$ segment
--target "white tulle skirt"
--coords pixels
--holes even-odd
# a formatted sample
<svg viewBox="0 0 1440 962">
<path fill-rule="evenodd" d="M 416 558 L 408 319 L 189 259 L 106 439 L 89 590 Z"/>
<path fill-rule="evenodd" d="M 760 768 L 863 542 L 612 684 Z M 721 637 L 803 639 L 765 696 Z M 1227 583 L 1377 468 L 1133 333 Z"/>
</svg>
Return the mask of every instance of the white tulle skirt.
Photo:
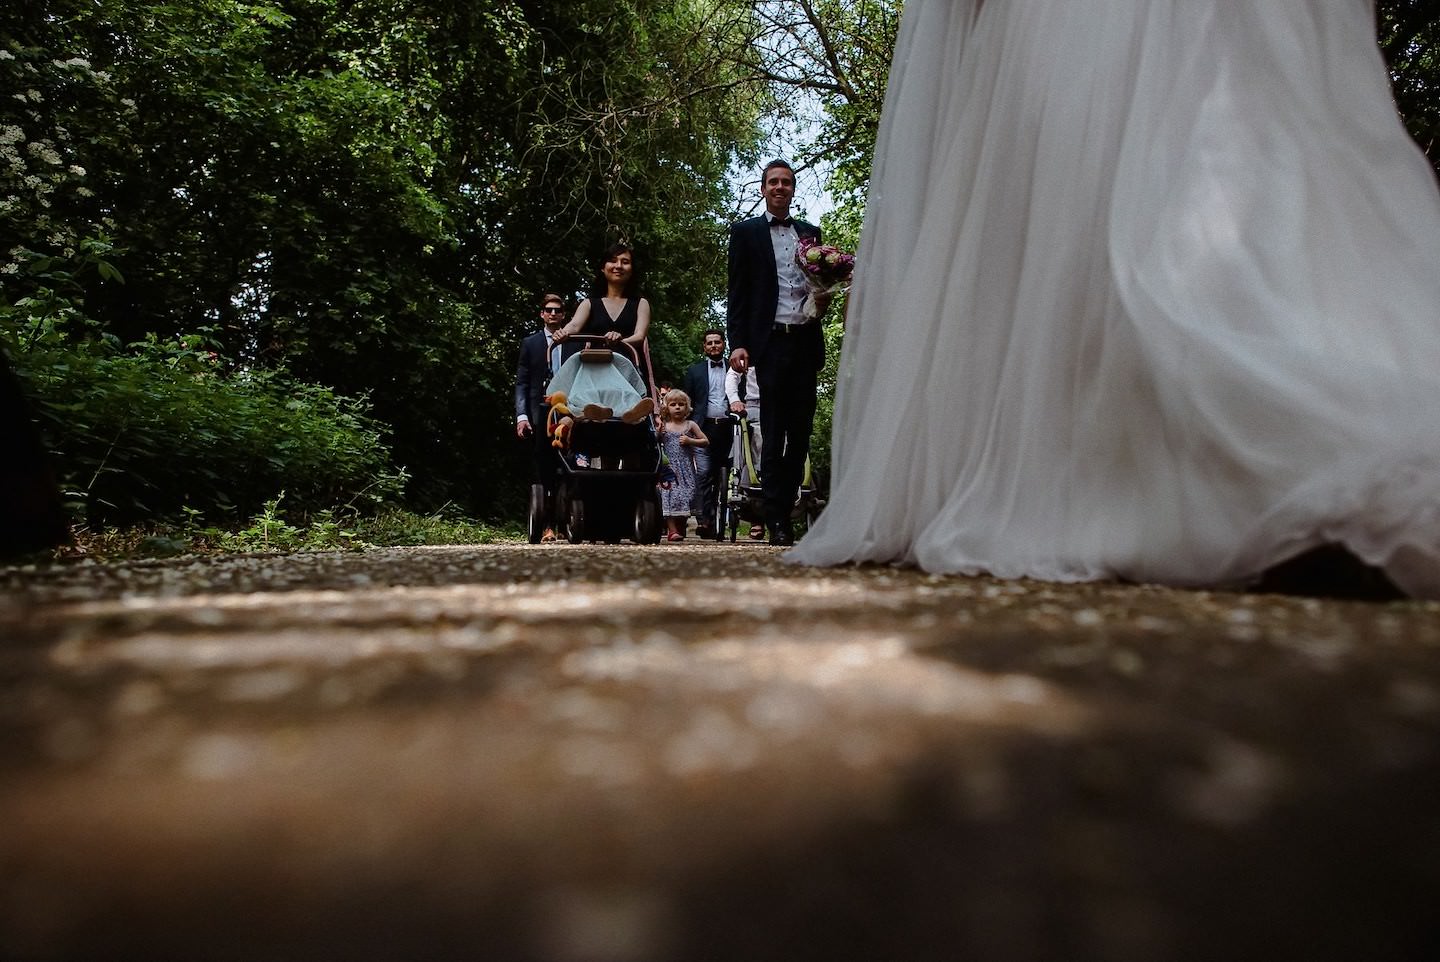
<svg viewBox="0 0 1440 962">
<path fill-rule="evenodd" d="M 1321 542 L 1341 542 L 1417 596 L 1440 597 L 1440 199 L 1433 173 L 1396 118 L 1367 0 L 911 0 L 906 4 L 879 140 L 838 382 L 830 502 L 818 524 L 786 558 L 808 564 L 895 560 L 930 570 L 1069 581 L 1112 578 L 1190 585 L 1234 584 Z"/>
</svg>

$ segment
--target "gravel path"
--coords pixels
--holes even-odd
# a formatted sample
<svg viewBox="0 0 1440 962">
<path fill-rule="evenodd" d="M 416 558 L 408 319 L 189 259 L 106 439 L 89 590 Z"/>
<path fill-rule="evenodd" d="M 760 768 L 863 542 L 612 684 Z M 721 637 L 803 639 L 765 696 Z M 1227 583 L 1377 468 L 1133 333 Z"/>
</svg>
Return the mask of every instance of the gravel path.
<svg viewBox="0 0 1440 962">
<path fill-rule="evenodd" d="M 483 546 L 0 569 L 0 959 L 293 960 L 471 959 L 560 962 L 911 960 L 1419 959 L 1440 957 L 1440 605 L 1369 604 L 1114 585 L 1067 586 L 932 576 L 885 568 L 814 571 L 785 566 L 768 546 L 686 544 L 678 546 Z"/>
</svg>

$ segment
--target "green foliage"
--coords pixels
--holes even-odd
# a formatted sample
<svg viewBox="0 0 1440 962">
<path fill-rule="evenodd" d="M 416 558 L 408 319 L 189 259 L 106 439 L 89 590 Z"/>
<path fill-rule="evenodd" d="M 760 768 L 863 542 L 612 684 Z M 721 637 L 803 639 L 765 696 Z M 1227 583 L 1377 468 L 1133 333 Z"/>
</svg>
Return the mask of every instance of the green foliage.
<svg viewBox="0 0 1440 962">
<path fill-rule="evenodd" d="M 523 534 L 518 527 L 496 527 L 460 516 L 451 506 L 426 516 L 392 507 L 367 516 L 347 508 L 306 513 L 283 509 L 284 493 L 268 501 L 246 523 L 223 526 L 206 522 L 195 509 L 185 509 L 182 519 L 121 528 L 77 531 L 75 545 L 60 549 L 56 554 L 67 557 L 79 555 L 97 559 L 170 557 L 185 554 L 209 554 L 229 552 L 369 551 L 384 547 L 496 543 L 522 540 Z"/>
<path fill-rule="evenodd" d="M 1436 168 L 1440 172 L 1440 13 L 1432 0 L 1380 0 L 1377 6 L 1381 47 L 1390 68 L 1397 105 L 1411 133 Z"/>
<path fill-rule="evenodd" d="M 97 202 L 98 177 L 84 166 L 87 137 L 83 118 L 99 112 L 123 119 L 129 110 L 114 91 L 113 77 L 77 55 L 62 60 L 53 49 L 12 43 L 0 45 L 0 89 L 8 93 L 0 102 L 0 253 L 0 273 L 4 294 L 0 307 L 30 301 L 32 312 L 67 321 L 80 317 L 72 301 L 87 285 L 118 281 L 123 277 L 112 261 L 116 252 L 109 233 L 114 224 Z"/>
<path fill-rule="evenodd" d="M 297 515 L 280 510 L 284 492 L 264 505 L 245 527 L 232 531 L 214 527 L 196 528 L 193 524 L 182 527 L 172 538 L 189 541 L 190 550 L 267 551 L 367 550 L 381 547 L 493 543 L 521 538 L 519 529 L 505 530 L 463 517 L 450 504 L 426 516 L 390 507 L 369 516 L 348 508 L 337 511 L 329 509 Z"/>
<path fill-rule="evenodd" d="M 537 86 L 520 94 L 520 174 L 542 206 L 537 218 L 574 246 L 578 269 L 562 290 L 581 294 L 595 276 L 595 256 L 614 239 L 635 244 L 652 310 L 651 348 L 658 376 L 674 381 L 697 355 L 701 330 L 720 319 L 715 306 L 722 294 L 725 275 L 725 232 L 729 217 L 727 171 L 734 154 L 757 144 L 757 121 L 769 100 L 755 96 L 767 90 L 734 55 L 749 35 L 740 28 L 752 18 L 749 4 L 727 0 L 580 0 L 560 5 L 536 4 L 530 17 L 534 40 L 529 52 L 539 69 Z"/>
<path fill-rule="evenodd" d="M 162 339 L 152 334 L 122 350 L 113 338 L 77 338 L 66 334 L 50 318 L 35 319 L 10 347 L 13 364 L 35 405 L 67 494 L 91 525 L 123 523 L 175 515 L 188 506 L 210 519 L 247 514 L 284 488 L 296 505 L 312 511 L 343 503 L 372 508 L 400 494 L 404 477 L 390 468 L 382 427 L 369 417 L 366 404 L 315 385 L 293 381 L 277 370 L 227 372 L 206 333 Z"/>
<path fill-rule="evenodd" d="M 203 528 L 191 533 L 192 543 L 211 545 L 230 551 L 260 552 L 269 551 L 361 550 L 373 546 L 358 538 L 353 527 L 342 524 L 330 508 L 315 512 L 301 524 L 292 524 L 281 514 L 280 503 L 285 498 L 283 493 L 266 502 L 260 512 L 252 518 L 248 525 L 234 532 L 214 527 Z M 193 521 L 200 515 L 191 509 L 186 511 Z"/>
<path fill-rule="evenodd" d="M 843 313 L 845 301 L 843 295 L 834 300 L 825 318 L 824 334 L 827 352 L 825 365 L 819 374 L 817 407 L 812 437 L 811 466 L 815 484 L 821 490 L 828 490 L 832 466 L 832 435 L 835 395 L 843 336 Z"/>
<path fill-rule="evenodd" d="M 408 546 L 462 544 L 484 544 L 520 539 L 525 536 L 517 525 L 496 526 L 465 517 L 452 505 L 445 505 L 436 511 L 425 515 L 397 509 L 388 509 L 371 516 L 356 519 L 354 527 L 359 537 L 376 546 Z"/>
<path fill-rule="evenodd" d="M 412 470 L 406 498 L 418 506 L 456 500 L 487 514 L 520 513 L 529 454 L 514 440 L 508 399 L 519 341 L 534 325 L 533 299 L 541 289 L 577 294 L 588 284 L 593 256 L 618 235 L 634 241 L 647 263 L 660 367 L 687 359 L 723 283 L 724 170 L 734 147 L 754 142 L 759 100 L 732 95 L 736 69 L 703 41 L 706 31 L 749 15 L 739 0 L 509 0 L 481 5 L 402 0 L 153 3 L 136 0 L 38 0 L 10 11 L 0 50 L 0 80 L 24 99 L 0 98 L 0 268 L 5 304 L 61 298 L 41 312 L 72 335 L 95 330 L 119 344 L 167 342 L 203 329 L 215 351 L 248 378 L 272 369 L 370 402 L 369 415 L 387 426 L 395 458 Z M 52 257 L 66 284 L 44 286 L 28 264 Z M 86 240 L 105 246 L 92 266 L 80 263 Z M 287 483 L 292 499 L 307 489 Z"/>
</svg>

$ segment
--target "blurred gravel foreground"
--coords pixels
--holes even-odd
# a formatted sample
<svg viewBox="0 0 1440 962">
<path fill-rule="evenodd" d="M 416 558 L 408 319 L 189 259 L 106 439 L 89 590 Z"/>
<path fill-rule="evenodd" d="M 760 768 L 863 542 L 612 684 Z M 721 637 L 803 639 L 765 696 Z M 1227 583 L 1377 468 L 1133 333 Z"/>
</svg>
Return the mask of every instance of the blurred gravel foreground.
<svg viewBox="0 0 1440 962">
<path fill-rule="evenodd" d="M 6 960 L 494 960 L 516 962 L 1231 960 L 1416 960 L 1440 958 L 1440 605 L 1370 604 L 1112 585 L 1066 586 L 927 575 L 884 567 L 816 572 L 783 564 L 776 548 L 687 543 L 653 547 L 504 546 L 0 568 L 0 957 Z"/>
</svg>

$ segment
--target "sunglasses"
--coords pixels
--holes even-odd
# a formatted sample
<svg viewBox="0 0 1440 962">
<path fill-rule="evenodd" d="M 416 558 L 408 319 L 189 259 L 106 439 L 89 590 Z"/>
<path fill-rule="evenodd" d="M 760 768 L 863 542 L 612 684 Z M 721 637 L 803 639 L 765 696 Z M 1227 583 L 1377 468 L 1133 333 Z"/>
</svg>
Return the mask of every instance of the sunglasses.
<svg viewBox="0 0 1440 962">
<path fill-rule="evenodd" d="M 541 313 L 564 313 L 564 308 L 560 307 L 545 307 L 541 309 Z"/>
</svg>

